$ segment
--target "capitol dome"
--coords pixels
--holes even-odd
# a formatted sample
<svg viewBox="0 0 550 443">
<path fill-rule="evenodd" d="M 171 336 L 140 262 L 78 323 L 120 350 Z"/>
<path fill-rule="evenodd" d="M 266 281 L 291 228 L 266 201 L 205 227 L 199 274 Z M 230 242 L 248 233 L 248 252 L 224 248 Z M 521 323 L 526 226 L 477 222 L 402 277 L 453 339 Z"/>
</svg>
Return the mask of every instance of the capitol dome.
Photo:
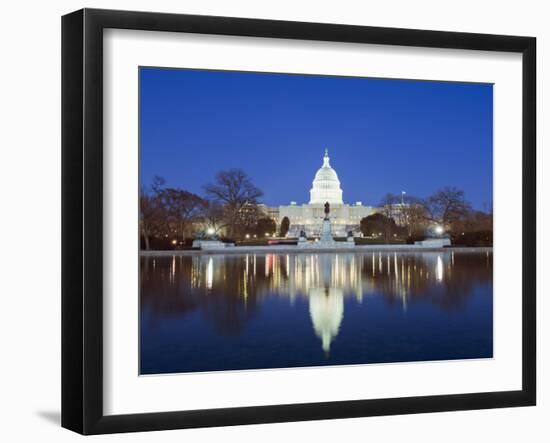
<svg viewBox="0 0 550 443">
<path fill-rule="evenodd" d="M 343 204 L 342 196 L 343 192 L 340 186 L 340 182 L 336 172 L 330 165 L 330 159 L 328 155 L 328 150 L 325 150 L 325 153 L 322 167 L 317 172 L 313 181 L 313 185 L 310 191 L 310 204 L 324 204 L 327 202 L 330 204 Z"/>
</svg>

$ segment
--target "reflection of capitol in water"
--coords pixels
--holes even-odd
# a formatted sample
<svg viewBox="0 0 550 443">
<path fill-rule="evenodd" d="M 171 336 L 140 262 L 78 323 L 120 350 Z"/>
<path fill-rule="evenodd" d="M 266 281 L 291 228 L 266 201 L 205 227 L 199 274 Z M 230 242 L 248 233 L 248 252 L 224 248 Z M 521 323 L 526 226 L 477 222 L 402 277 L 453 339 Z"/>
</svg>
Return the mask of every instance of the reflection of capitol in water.
<svg viewBox="0 0 550 443">
<path fill-rule="evenodd" d="M 493 354 L 493 279 L 492 252 L 485 250 L 404 252 L 382 251 L 330 253 L 316 252 L 265 254 L 220 253 L 211 255 L 184 253 L 167 256 L 141 256 L 140 263 L 140 373 L 147 374 L 379 363 L 477 358 L 491 358 Z"/>
<path fill-rule="evenodd" d="M 343 318 L 344 308 L 343 291 L 338 288 L 312 288 L 309 292 L 309 308 L 311 318 L 316 335 L 321 339 L 323 351 L 328 353 L 330 349 L 330 345 L 332 341 L 337 335 Z"/>
<path fill-rule="evenodd" d="M 455 260 L 468 260 L 468 254 L 457 254 L 450 252 L 396 253 L 375 252 L 364 254 L 348 253 L 290 254 L 265 254 L 193 256 L 190 273 L 191 288 L 200 291 L 222 293 L 238 300 L 245 306 L 266 296 L 287 297 L 291 304 L 298 298 L 308 298 L 309 312 L 315 334 L 321 341 L 323 350 L 328 354 L 332 342 L 338 334 L 344 318 L 345 299 L 349 299 L 349 303 L 363 303 L 366 296 L 382 295 L 405 312 L 411 298 L 429 297 L 443 308 L 452 308 L 460 303 L 466 289 L 461 289 L 461 282 L 466 285 L 471 276 L 464 276 L 464 267 L 455 270 Z M 482 258 L 483 263 L 477 263 L 475 269 L 490 276 L 487 270 L 492 267 L 492 254 L 477 255 Z M 174 257 L 171 272 L 175 277 L 177 261 L 182 257 Z"/>
</svg>

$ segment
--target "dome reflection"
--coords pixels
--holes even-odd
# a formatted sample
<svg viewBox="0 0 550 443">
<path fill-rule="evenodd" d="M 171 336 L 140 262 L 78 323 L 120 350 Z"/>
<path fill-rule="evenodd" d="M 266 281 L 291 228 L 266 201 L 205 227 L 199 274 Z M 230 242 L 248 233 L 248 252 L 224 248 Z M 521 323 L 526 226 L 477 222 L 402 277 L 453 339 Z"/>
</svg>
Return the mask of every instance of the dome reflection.
<svg viewBox="0 0 550 443">
<path fill-rule="evenodd" d="M 312 288 L 309 292 L 309 310 L 315 333 L 321 339 L 323 352 L 328 355 L 331 342 L 338 334 L 344 311 L 344 300 L 343 291 L 338 288 L 330 288 Z"/>
<path fill-rule="evenodd" d="M 304 318 L 312 327 L 312 332 L 320 341 L 320 347 L 328 356 L 344 323 L 344 310 L 352 308 L 348 303 L 359 304 L 364 303 L 367 310 L 369 297 L 381 297 L 392 308 L 406 312 L 410 303 L 424 299 L 444 310 L 455 310 L 461 307 L 471 292 L 471 286 L 479 281 L 492 281 L 492 254 L 458 254 L 451 252 L 394 253 L 396 252 L 376 252 L 364 253 L 245 254 L 223 254 L 143 258 L 141 267 L 142 291 L 142 302 L 161 316 L 171 316 L 200 309 L 209 321 L 214 324 L 218 333 L 238 335 L 259 310 L 271 309 L 261 301 L 266 299 L 287 299 L 291 307 L 298 299 L 307 303 L 310 319 Z"/>
</svg>

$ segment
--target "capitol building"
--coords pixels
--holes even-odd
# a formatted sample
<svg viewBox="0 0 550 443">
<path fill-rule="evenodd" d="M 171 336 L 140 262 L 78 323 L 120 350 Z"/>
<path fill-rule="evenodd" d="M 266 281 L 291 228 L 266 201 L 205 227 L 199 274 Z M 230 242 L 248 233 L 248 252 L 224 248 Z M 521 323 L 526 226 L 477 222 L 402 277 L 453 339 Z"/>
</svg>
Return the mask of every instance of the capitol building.
<svg viewBox="0 0 550 443">
<path fill-rule="evenodd" d="M 375 208 L 363 205 L 360 201 L 352 205 L 344 203 L 343 194 L 337 172 L 331 167 L 328 150 L 325 150 L 322 166 L 316 172 L 310 192 L 309 203 L 299 205 L 295 202 L 277 207 L 265 207 L 266 213 L 280 226 L 284 219 L 288 218 L 290 225 L 287 237 L 299 237 L 300 231 L 304 231 L 308 237 L 319 237 L 324 216 L 324 205 L 328 202 L 330 206 L 330 217 L 332 233 L 335 237 L 345 237 L 350 230 L 356 236 L 360 235 L 359 227 L 361 219 L 377 212 Z"/>
</svg>

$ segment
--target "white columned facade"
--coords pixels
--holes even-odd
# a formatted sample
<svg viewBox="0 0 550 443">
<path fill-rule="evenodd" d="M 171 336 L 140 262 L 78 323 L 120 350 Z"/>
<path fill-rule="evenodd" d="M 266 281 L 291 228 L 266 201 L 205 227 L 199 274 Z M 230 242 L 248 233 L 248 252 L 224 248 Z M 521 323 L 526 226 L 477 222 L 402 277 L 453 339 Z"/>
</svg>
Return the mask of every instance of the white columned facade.
<svg viewBox="0 0 550 443">
<path fill-rule="evenodd" d="M 346 237 L 349 231 L 358 236 L 360 232 L 359 225 L 361 219 L 376 212 L 375 208 L 362 205 L 361 201 L 353 205 L 346 204 L 343 200 L 343 192 L 338 175 L 331 165 L 328 150 L 325 150 L 322 166 L 317 171 L 313 179 L 309 203 L 301 204 L 292 201 L 290 205 L 266 208 L 267 214 L 274 219 L 279 227 L 283 219 L 287 217 L 291 223 L 287 237 L 298 237 L 301 230 L 305 231 L 308 237 L 319 237 L 324 216 L 324 206 L 327 201 L 330 205 L 330 216 L 332 232 L 335 237 Z"/>
</svg>

